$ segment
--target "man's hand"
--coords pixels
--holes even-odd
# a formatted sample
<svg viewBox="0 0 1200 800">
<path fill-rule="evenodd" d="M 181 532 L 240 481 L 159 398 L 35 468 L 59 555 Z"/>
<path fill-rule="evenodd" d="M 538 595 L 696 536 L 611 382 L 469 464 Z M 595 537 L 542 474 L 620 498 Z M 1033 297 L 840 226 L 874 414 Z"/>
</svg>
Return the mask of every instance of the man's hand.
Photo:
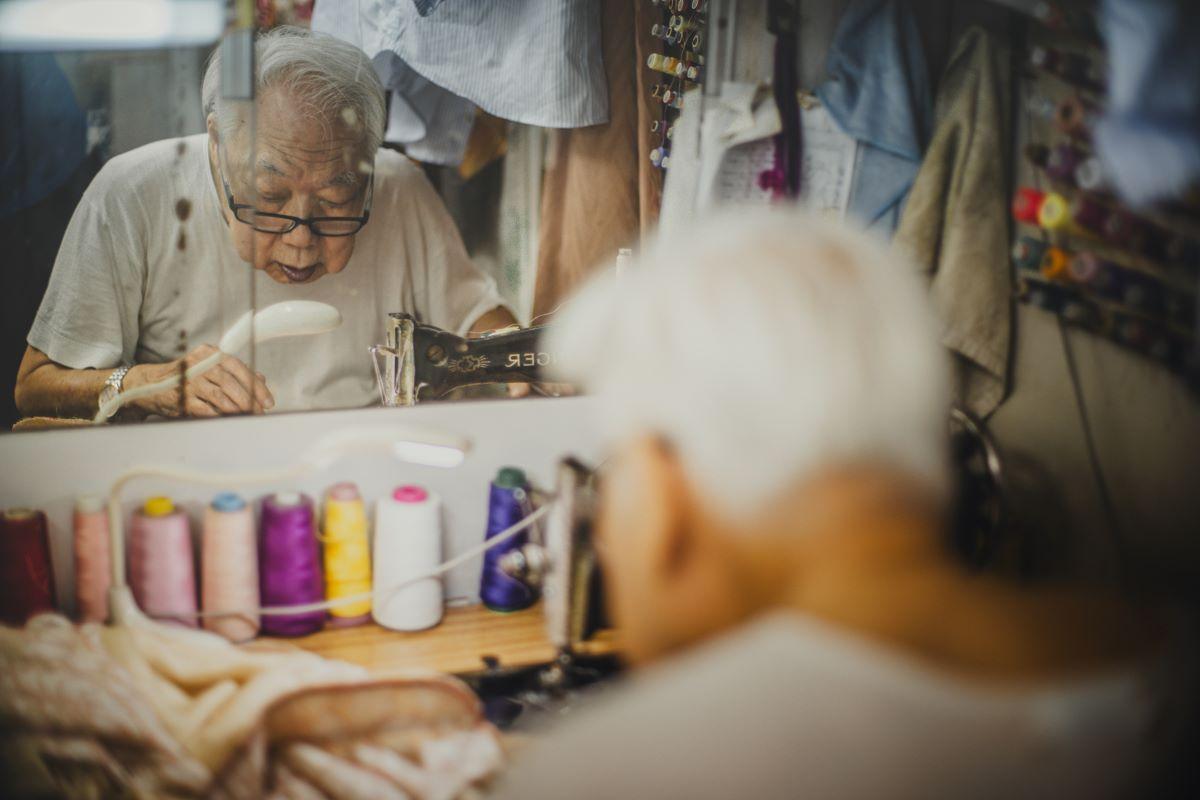
<svg viewBox="0 0 1200 800">
<path fill-rule="evenodd" d="M 132 401 L 129 405 L 145 413 L 168 417 L 210 417 L 248 413 L 260 413 L 274 406 L 274 399 L 262 374 L 252 372 L 247 365 L 235 357 L 226 355 L 222 360 L 202 374 L 186 381 L 186 387 L 177 386 L 172 389 Z M 126 390 L 157 382 L 181 373 L 181 368 L 186 369 L 217 351 L 212 345 L 200 345 L 181 359 L 161 364 L 142 364 L 129 369 L 122 386 Z"/>
</svg>

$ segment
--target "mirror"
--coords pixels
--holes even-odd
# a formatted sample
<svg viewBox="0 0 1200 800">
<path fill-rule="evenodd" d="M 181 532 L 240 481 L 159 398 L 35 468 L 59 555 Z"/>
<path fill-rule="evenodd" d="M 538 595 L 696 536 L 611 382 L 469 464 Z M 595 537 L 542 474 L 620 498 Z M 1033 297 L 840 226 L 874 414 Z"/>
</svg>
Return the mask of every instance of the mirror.
<svg viewBox="0 0 1200 800">
<path fill-rule="evenodd" d="M 633 21 L 585 3 L 543 31 L 544 43 L 514 52 L 492 11 L 472 4 L 402 3 L 386 12 L 403 18 L 401 38 L 375 5 L 355 0 L 259 4 L 256 26 L 232 26 L 222 39 L 136 50 L 88 48 L 88 42 L 2 53 L 5 118 L 1 241 L 10 257 L 5 279 L 1 425 L 20 429 L 400 404 L 380 390 L 377 366 L 395 378 L 404 368 L 397 356 L 386 364 L 395 315 L 406 315 L 445 346 L 445 357 L 426 347 L 418 361 L 417 402 L 530 395 L 529 384 L 550 357 L 538 351 L 536 336 L 513 340 L 514 353 L 493 332 L 542 323 L 594 264 L 608 263 L 639 234 L 640 162 L 632 90 L 610 98 L 609 84 L 636 74 Z M 463 379 L 462 369 L 515 358 L 519 369 Z M 621 58 L 602 59 L 602 24 L 629 35 L 603 37 L 604 53 L 620 44 Z M 244 19 L 248 3 L 232 2 L 229 19 Z M 446 380 L 421 377 L 427 361 L 440 371 Z M 487 353 L 471 340 L 491 332 Z M 156 0 L 173 7 L 202 0 Z M 580 46 L 564 49 L 560 33 Z"/>
</svg>

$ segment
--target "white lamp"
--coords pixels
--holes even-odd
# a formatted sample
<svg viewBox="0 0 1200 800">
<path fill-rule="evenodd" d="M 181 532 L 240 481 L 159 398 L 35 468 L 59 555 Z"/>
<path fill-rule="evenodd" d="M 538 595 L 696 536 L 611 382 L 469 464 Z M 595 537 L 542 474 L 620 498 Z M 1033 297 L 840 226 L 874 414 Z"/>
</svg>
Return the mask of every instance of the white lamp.
<svg viewBox="0 0 1200 800">
<path fill-rule="evenodd" d="M 430 429 L 411 426 L 381 426 L 339 430 L 319 440 L 292 465 L 276 469 L 240 473 L 224 471 L 209 472 L 163 466 L 135 467 L 119 475 L 108 492 L 108 509 L 112 584 L 109 590 L 110 624 L 129 626 L 151 623 L 140 610 L 127 583 L 125 563 L 125 543 L 120 493 L 128 483 L 138 478 L 154 477 L 219 486 L 240 485 L 289 480 L 327 467 L 350 452 L 389 450 L 398 461 L 426 466 L 452 468 L 461 464 L 470 448 L 470 442 L 466 438 Z"/>
<path fill-rule="evenodd" d="M 227 356 L 239 350 L 249 342 L 252 334 L 256 344 L 282 337 L 312 335 L 327 332 L 341 326 L 342 320 L 340 312 L 331 305 L 315 301 L 300 300 L 277 303 L 257 311 L 247 311 L 229 328 L 219 341 L 217 351 L 188 368 L 185 373 L 186 379 L 190 380 L 210 369 Z M 180 383 L 180 374 L 174 374 L 169 378 L 120 393 L 100 406 L 93 424 L 103 424 L 127 402 L 172 389 Z"/>
<path fill-rule="evenodd" d="M 212 45 L 221 36 L 225 25 L 225 4 L 220 0 L 4 0 L 0 5 L 0 51 L 88 50 L 152 48 Z"/>
</svg>

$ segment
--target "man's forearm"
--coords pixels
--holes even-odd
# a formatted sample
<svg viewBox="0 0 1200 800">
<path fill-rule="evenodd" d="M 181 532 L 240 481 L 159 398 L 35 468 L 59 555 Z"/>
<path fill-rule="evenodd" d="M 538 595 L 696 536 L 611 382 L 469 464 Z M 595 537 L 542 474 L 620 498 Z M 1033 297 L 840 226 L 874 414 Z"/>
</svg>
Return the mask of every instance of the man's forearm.
<svg viewBox="0 0 1200 800">
<path fill-rule="evenodd" d="M 71 369 L 56 363 L 38 349 L 28 347 L 18 371 L 14 398 L 18 409 L 23 416 L 44 416 L 64 418 L 91 418 L 97 413 L 99 393 L 114 369 Z"/>
<path fill-rule="evenodd" d="M 113 370 L 101 370 L 91 369 L 77 370 L 65 368 L 55 364 L 44 364 L 20 379 L 17 385 L 15 397 L 18 409 L 25 416 L 37 416 L 89 418 L 95 415 L 98 407 L 98 396 L 106 380 Z"/>
</svg>

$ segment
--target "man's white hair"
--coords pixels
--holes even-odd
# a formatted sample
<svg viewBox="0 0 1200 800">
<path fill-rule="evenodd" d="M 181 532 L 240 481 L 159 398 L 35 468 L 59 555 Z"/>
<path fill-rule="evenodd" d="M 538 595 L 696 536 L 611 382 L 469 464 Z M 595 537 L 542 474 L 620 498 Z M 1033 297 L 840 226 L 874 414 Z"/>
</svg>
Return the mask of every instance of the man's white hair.
<svg viewBox="0 0 1200 800">
<path fill-rule="evenodd" d="M 367 155 L 373 158 L 383 138 L 386 109 L 383 87 L 366 54 L 359 48 L 329 35 L 293 26 L 281 26 L 260 35 L 255 42 L 256 76 L 255 96 L 261 97 L 266 89 L 276 87 L 286 88 L 292 101 L 307 108 L 317 118 L 328 123 L 338 122 L 361 128 Z M 203 79 L 202 94 L 205 115 L 216 113 L 218 131 L 226 141 L 244 122 L 239 113 L 239 104 L 223 101 L 220 95 L 220 47 L 211 56 Z"/>
<path fill-rule="evenodd" d="M 691 482 L 728 514 L 742 514 L 794 487 L 824 468 L 878 464 L 900 469 L 944 498 L 947 476 L 944 451 L 948 419 L 947 371 L 934 314 L 914 268 L 904 258 L 865 232 L 791 208 L 725 213 L 656 243 L 618 278 L 605 272 L 565 307 L 551 328 L 549 346 L 559 357 L 559 372 L 598 395 L 605 435 L 613 442 L 644 433 L 661 436 L 675 448 Z"/>
</svg>

